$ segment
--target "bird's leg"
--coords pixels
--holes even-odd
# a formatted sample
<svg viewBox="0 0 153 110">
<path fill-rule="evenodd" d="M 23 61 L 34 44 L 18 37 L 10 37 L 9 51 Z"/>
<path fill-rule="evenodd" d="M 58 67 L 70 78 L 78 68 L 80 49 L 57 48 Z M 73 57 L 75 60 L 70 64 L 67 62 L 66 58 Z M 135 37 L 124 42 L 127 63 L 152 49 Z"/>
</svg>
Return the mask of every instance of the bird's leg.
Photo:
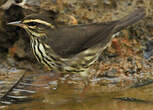
<svg viewBox="0 0 153 110">
<path fill-rule="evenodd" d="M 44 79 L 46 81 L 53 81 L 58 80 L 61 75 L 60 73 L 52 70 L 47 72 L 42 76 L 41 75 L 42 79 Z"/>
<path fill-rule="evenodd" d="M 84 86 L 82 93 L 83 95 L 87 89 L 89 85 L 89 81 L 88 72 L 87 70 L 82 72 L 81 71 L 80 75 L 82 79 Z"/>
<path fill-rule="evenodd" d="M 85 95 L 87 92 L 89 88 L 89 78 L 86 71 L 84 71 L 81 75 L 80 73 L 84 86 L 80 95 L 80 96 L 82 99 L 86 96 Z M 84 72 L 85 72 L 85 73 L 84 74 Z M 85 76 L 82 76 L 83 75 Z"/>
<path fill-rule="evenodd" d="M 47 66 L 44 67 L 44 68 L 46 72 L 48 75 L 48 79 L 54 80 L 58 79 L 61 75 L 61 73 L 57 71 L 55 71 L 51 68 Z"/>
</svg>

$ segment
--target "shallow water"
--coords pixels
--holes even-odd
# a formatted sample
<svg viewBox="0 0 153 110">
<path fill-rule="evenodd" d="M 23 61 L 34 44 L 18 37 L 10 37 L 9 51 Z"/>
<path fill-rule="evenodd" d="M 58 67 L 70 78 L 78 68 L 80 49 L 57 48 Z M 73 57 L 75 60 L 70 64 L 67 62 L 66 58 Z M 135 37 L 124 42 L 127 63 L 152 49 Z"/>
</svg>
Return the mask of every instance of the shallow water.
<svg viewBox="0 0 153 110">
<path fill-rule="evenodd" d="M 102 92 L 95 88 L 92 90 L 94 88 L 87 88 L 84 93 L 82 89 L 75 88 L 69 85 L 65 84 L 60 84 L 57 89 L 49 89 L 47 88 L 43 89 L 39 88 L 41 89 L 37 92 L 38 93 L 33 95 L 33 99 L 31 101 L 25 102 L 19 102 L 18 104 L 6 105 L 2 105 L 0 108 L 3 110 L 51 110 L 152 110 L 153 106 L 153 84 L 151 84 L 147 86 L 139 88 L 132 88 L 120 91 L 121 92 Z M 115 98 L 125 98 L 127 97 L 132 99 L 129 101 L 114 99 Z M 133 97 L 133 99 L 135 98 L 137 100 L 132 100 Z"/>
</svg>

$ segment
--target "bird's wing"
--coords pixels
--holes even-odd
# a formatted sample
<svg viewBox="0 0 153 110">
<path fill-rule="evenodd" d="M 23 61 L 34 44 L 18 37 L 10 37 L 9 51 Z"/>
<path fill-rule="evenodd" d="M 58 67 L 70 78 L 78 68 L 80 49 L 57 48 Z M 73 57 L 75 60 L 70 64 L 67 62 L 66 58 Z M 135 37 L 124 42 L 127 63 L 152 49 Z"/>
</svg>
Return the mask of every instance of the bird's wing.
<svg viewBox="0 0 153 110">
<path fill-rule="evenodd" d="M 87 49 L 100 43 L 101 43 L 102 47 L 110 41 L 112 34 L 113 34 L 119 31 L 128 26 L 133 24 L 142 19 L 145 15 L 145 9 L 143 8 L 139 8 L 127 16 L 126 16 L 119 20 L 105 23 L 94 24 L 82 25 L 73 26 L 65 27 L 58 28 L 50 31 L 48 33 L 50 36 L 49 41 L 48 41 L 52 47 L 54 51 L 62 57 L 67 57 L 75 55 L 78 53 L 82 52 L 82 51 Z"/>
<path fill-rule="evenodd" d="M 49 41 L 49 44 L 56 53 L 62 57 L 69 57 L 81 52 L 87 49 L 100 43 L 104 44 L 105 45 L 110 38 L 110 34 L 111 34 L 113 29 L 118 21 L 112 21 L 114 22 L 105 23 L 95 24 L 79 25 L 75 26 L 61 27 L 58 28 L 50 31 L 48 33 L 50 37 L 48 43 Z"/>
</svg>

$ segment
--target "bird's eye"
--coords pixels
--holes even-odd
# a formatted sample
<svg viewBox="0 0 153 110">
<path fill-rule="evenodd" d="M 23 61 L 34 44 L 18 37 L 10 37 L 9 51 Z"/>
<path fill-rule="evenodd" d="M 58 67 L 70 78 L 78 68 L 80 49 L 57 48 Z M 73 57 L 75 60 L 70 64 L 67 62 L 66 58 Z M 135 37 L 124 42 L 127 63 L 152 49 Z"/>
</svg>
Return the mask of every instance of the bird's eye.
<svg viewBox="0 0 153 110">
<path fill-rule="evenodd" d="M 24 1 L 22 0 L 15 0 L 16 3 L 20 3 Z"/>
<path fill-rule="evenodd" d="M 35 22 L 30 22 L 25 24 L 28 24 L 26 25 L 32 26 L 36 26 L 38 24 Z"/>
</svg>

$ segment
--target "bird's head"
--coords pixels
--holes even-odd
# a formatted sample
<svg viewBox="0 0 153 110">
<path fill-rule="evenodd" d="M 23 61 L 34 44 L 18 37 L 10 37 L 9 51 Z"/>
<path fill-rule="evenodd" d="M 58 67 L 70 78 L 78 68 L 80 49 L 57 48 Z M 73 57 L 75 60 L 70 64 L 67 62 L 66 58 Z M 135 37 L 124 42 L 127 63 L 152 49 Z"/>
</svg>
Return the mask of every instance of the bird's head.
<svg viewBox="0 0 153 110">
<path fill-rule="evenodd" d="M 54 23 L 52 19 L 53 18 L 49 18 L 51 17 L 46 15 L 40 14 L 33 14 L 28 16 L 27 16 L 20 21 L 17 21 L 8 23 L 8 25 L 11 25 L 18 26 L 26 30 L 27 33 L 32 37 L 41 37 L 46 36 L 46 33 L 45 33 L 47 29 L 54 29 L 55 27 Z"/>
</svg>

